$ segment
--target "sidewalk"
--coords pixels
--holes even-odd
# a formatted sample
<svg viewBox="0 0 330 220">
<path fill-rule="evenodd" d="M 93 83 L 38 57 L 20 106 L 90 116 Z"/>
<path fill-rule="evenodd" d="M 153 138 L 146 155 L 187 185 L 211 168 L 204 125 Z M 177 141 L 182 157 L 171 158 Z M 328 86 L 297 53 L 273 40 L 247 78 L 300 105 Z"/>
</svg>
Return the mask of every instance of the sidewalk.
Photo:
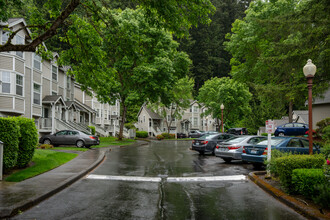
<svg viewBox="0 0 330 220">
<path fill-rule="evenodd" d="M 84 176 L 102 162 L 105 157 L 105 153 L 110 149 L 106 148 L 97 148 L 82 153 L 72 160 L 65 164 L 50 171 L 18 183 L 15 183 L 0 181 L 0 218 L 6 218 L 12 216 L 33 206 L 55 194 Z"/>
</svg>

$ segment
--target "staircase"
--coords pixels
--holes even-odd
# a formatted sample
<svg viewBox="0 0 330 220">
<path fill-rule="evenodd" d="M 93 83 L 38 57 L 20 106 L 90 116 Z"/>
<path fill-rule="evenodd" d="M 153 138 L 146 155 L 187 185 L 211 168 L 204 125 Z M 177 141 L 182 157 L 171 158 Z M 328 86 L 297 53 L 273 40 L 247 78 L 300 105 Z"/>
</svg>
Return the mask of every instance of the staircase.
<svg viewBox="0 0 330 220">
<path fill-rule="evenodd" d="M 109 132 L 105 129 L 100 126 L 97 125 L 93 123 L 90 124 L 95 127 L 95 130 L 98 135 L 105 137 L 109 136 Z"/>
</svg>

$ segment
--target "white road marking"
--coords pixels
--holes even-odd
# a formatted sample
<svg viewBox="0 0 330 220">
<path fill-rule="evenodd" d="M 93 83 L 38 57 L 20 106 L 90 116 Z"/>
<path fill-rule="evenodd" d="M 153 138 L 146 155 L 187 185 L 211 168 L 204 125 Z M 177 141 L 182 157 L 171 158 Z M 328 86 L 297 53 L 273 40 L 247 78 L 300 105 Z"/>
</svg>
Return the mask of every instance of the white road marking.
<svg viewBox="0 0 330 220">
<path fill-rule="evenodd" d="M 129 176 L 119 176 L 101 175 L 95 175 L 91 174 L 86 177 L 87 179 L 91 179 L 108 180 L 112 180 L 129 181 L 146 182 L 161 182 L 161 178 L 159 177 L 147 177 Z"/>
<path fill-rule="evenodd" d="M 168 182 L 200 182 L 221 181 L 243 181 L 247 179 L 245 175 L 233 175 L 231 176 L 215 176 L 195 177 L 165 177 L 164 180 Z M 87 175 L 87 179 L 108 180 L 130 181 L 141 182 L 161 182 L 162 178 L 158 177 L 148 177 L 128 176 L 120 176 L 102 175 L 98 175 L 90 174 L 92 175 Z"/>
</svg>

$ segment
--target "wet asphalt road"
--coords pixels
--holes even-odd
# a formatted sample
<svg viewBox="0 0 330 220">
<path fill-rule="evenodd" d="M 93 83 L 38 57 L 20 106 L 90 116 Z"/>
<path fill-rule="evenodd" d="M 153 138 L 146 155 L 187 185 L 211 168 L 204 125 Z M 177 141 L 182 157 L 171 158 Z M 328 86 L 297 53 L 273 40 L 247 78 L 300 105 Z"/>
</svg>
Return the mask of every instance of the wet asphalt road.
<svg viewBox="0 0 330 220">
<path fill-rule="evenodd" d="M 98 179 L 84 178 L 45 201 L 17 216 L 12 219 L 153 219 L 273 219 L 304 219 L 303 217 L 270 196 L 249 180 L 205 181 L 202 177 L 219 176 L 246 175 L 253 170 L 252 165 L 243 164 L 239 161 L 227 164 L 221 159 L 213 156 L 201 156 L 197 153 L 189 150 L 191 142 L 183 141 L 161 141 L 138 147 L 113 148 L 107 155 L 106 160 L 95 170 L 91 174 L 105 179 Z M 200 181 L 194 182 L 186 181 L 170 182 L 166 180 L 170 177 L 200 177 Z M 150 181 L 146 178 L 141 181 L 140 177 L 150 177 Z M 151 181 L 162 178 L 158 183 Z M 130 177 L 130 182 L 124 179 Z M 117 180 L 109 178 L 115 176 Z"/>
</svg>

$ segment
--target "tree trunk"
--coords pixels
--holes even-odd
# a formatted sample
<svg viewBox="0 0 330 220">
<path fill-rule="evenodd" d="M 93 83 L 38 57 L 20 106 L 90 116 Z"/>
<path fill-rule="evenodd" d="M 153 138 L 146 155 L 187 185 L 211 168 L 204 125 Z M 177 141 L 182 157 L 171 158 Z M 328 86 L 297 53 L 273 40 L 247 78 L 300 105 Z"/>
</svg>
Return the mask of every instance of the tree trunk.
<svg viewBox="0 0 330 220">
<path fill-rule="evenodd" d="M 126 118 L 127 110 L 127 106 L 123 103 L 125 102 L 121 102 L 124 104 L 122 104 L 123 108 L 122 120 L 120 122 L 120 128 L 118 140 L 121 141 L 123 138 L 123 133 L 124 125 Z"/>
<path fill-rule="evenodd" d="M 292 115 L 293 109 L 293 102 L 294 101 L 290 100 L 289 105 L 289 123 L 292 123 L 293 121 L 293 113 Z"/>
</svg>

